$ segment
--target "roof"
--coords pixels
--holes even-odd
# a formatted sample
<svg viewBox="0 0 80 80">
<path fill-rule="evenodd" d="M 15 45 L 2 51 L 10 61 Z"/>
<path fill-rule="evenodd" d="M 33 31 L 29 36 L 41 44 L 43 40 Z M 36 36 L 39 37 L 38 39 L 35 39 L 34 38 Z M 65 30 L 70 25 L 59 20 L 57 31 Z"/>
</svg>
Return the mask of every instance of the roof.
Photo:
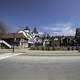
<svg viewBox="0 0 80 80">
<path fill-rule="evenodd" d="M 10 33 L 2 35 L 1 34 L 0 38 L 4 39 L 8 39 L 17 38 L 28 39 L 21 33 Z"/>
</svg>

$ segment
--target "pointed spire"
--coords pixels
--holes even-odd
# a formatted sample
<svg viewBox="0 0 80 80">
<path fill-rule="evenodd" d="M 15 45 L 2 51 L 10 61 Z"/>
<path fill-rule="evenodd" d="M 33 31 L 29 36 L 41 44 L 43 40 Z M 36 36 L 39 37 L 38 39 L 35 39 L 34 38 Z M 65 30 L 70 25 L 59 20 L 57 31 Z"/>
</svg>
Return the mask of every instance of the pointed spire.
<svg viewBox="0 0 80 80">
<path fill-rule="evenodd" d="M 36 33 L 37 35 L 38 32 L 36 27 L 34 27 L 32 33 Z"/>
</svg>

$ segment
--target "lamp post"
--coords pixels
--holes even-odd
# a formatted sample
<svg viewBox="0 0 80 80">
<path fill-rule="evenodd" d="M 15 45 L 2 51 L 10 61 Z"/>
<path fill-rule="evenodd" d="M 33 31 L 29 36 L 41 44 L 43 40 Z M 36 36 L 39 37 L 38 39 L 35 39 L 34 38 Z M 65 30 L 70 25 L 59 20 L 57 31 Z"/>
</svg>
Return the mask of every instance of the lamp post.
<svg viewBox="0 0 80 80">
<path fill-rule="evenodd" d="M 13 33 L 13 54 L 15 50 L 14 46 L 15 44 L 15 33 Z"/>
</svg>

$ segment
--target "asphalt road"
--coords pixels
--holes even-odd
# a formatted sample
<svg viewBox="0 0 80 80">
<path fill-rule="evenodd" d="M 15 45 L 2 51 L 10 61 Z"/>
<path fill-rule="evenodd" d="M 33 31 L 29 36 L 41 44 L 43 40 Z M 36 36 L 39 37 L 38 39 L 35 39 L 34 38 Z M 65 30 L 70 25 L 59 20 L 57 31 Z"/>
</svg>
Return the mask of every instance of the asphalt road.
<svg viewBox="0 0 80 80">
<path fill-rule="evenodd" d="M 47 57 L 49 56 L 44 57 L 32 56 L 16 56 L 8 58 L 1 60 L 0 61 L 0 80 L 80 80 L 80 56 L 57 56 L 49 57 L 51 56 Z"/>
</svg>

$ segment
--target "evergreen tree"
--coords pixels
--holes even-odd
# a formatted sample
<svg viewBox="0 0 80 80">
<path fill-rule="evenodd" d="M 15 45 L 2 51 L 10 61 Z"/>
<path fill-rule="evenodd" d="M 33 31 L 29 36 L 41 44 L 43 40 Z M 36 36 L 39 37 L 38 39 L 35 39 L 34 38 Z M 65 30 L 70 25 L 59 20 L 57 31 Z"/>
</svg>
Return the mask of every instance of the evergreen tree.
<svg viewBox="0 0 80 80">
<path fill-rule="evenodd" d="M 5 34 L 8 32 L 8 26 L 6 25 L 2 22 L 0 22 L 0 35 Z"/>
</svg>

